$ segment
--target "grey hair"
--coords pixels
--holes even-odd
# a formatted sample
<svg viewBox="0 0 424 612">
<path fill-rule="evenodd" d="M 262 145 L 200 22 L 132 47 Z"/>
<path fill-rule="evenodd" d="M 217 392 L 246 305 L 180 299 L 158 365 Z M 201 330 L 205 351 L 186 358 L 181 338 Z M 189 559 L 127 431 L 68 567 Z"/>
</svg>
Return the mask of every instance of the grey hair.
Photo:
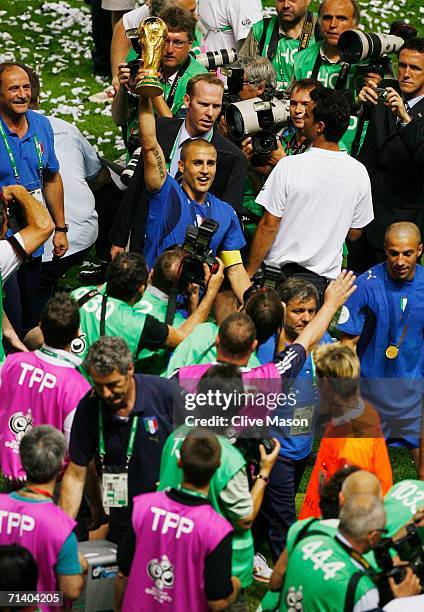
<svg viewBox="0 0 424 612">
<path fill-rule="evenodd" d="M 254 82 L 256 84 L 263 82 L 266 87 L 262 96 L 264 99 L 268 99 L 274 95 L 277 84 L 277 74 L 275 68 L 268 58 L 259 56 L 253 56 L 248 58 L 246 57 L 240 58 L 233 64 L 229 67 L 239 67 L 244 69 L 244 76 L 246 80 Z"/>
<path fill-rule="evenodd" d="M 103 336 L 90 347 L 83 363 L 83 367 L 87 371 L 92 367 L 99 375 L 107 375 L 117 370 L 122 374 L 126 374 L 133 361 L 132 354 L 123 338 L 116 336 Z"/>
<path fill-rule="evenodd" d="M 41 425 L 30 430 L 21 440 L 19 450 L 22 465 L 27 475 L 29 481 L 40 484 L 46 483 L 53 479 L 60 471 L 62 467 L 67 447 L 65 438 L 62 432 L 55 428 L 49 425 Z"/>
<path fill-rule="evenodd" d="M 339 528 L 341 532 L 360 542 L 365 540 L 367 535 L 370 531 L 383 529 L 386 522 L 386 515 L 382 501 L 378 498 L 372 495 L 366 494 L 357 494 L 347 499 L 340 512 L 340 521 Z"/>
</svg>

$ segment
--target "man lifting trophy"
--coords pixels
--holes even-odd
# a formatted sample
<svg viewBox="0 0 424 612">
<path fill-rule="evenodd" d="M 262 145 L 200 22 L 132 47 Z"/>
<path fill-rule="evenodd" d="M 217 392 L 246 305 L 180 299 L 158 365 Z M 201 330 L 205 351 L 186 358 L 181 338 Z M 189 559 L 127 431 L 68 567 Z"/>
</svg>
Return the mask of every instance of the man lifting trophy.
<svg viewBox="0 0 424 612">
<path fill-rule="evenodd" d="M 167 27 L 164 21 L 157 17 L 148 17 L 142 21 L 138 29 L 138 40 L 142 50 L 142 58 L 144 75 L 138 80 L 135 86 L 135 92 L 139 95 L 147 97 L 156 97 L 163 94 L 163 89 L 160 83 L 157 75 L 159 68 L 168 33 Z"/>
</svg>

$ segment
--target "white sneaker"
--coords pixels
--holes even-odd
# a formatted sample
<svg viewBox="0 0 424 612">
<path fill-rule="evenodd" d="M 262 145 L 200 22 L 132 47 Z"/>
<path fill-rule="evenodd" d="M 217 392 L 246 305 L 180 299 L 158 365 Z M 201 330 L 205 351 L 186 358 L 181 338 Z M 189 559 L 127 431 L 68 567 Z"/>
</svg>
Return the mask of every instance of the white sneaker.
<svg viewBox="0 0 424 612">
<path fill-rule="evenodd" d="M 260 553 L 256 553 L 254 556 L 253 565 L 253 577 L 256 581 L 265 583 L 269 582 L 273 570 L 268 565 L 266 558 Z"/>
</svg>

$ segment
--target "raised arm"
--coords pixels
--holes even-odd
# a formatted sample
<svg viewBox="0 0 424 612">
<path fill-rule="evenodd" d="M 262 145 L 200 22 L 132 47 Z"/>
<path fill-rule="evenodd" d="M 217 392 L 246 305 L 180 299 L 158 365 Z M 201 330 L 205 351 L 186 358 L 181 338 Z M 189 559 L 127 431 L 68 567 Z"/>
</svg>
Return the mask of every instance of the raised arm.
<svg viewBox="0 0 424 612">
<path fill-rule="evenodd" d="M 348 298 L 356 289 L 354 282 L 356 278 L 352 272 L 343 270 L 336 280 L 332 281 L 325 292 L 324 303 L 317 313 L 313 320 L 309 323 L 296 340 L 296 344 L 302 344 L 306 351 L 310 351 L 315 344 L 319 341 L 327 330 L 333 317 Z"/>
<path fill-rule="evenodd" d="M 159 191 L 166 180 L 167 173 L 165 159 L 162 149 L 157 140 L 155 119 L 153 114 L 151 98 L 140 97 L 139 108 L 139 130 L 144 166 L 144 176 L 146 188 L 150 192 Z"/>
</svg>

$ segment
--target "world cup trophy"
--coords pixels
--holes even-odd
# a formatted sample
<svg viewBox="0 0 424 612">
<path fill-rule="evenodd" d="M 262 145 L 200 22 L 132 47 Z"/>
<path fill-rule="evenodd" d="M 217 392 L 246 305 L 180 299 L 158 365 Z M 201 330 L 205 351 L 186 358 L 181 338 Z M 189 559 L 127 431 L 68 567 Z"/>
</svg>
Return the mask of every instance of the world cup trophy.
<svg viewBox="0 0 424 612">
<path fill-rule="evenodd" d="M 156 97 L 163 94 L 163 89 L 157 76 L 168 33 L 167 27 L 164 21 L 157 17 L 148 17 L 142 21 L 138 29 L 138 40 L 143 52 L 142 58 L 144 71 L 147 73 L 135 84 L 135 92 L 146 97 Z"/>
</svg>

